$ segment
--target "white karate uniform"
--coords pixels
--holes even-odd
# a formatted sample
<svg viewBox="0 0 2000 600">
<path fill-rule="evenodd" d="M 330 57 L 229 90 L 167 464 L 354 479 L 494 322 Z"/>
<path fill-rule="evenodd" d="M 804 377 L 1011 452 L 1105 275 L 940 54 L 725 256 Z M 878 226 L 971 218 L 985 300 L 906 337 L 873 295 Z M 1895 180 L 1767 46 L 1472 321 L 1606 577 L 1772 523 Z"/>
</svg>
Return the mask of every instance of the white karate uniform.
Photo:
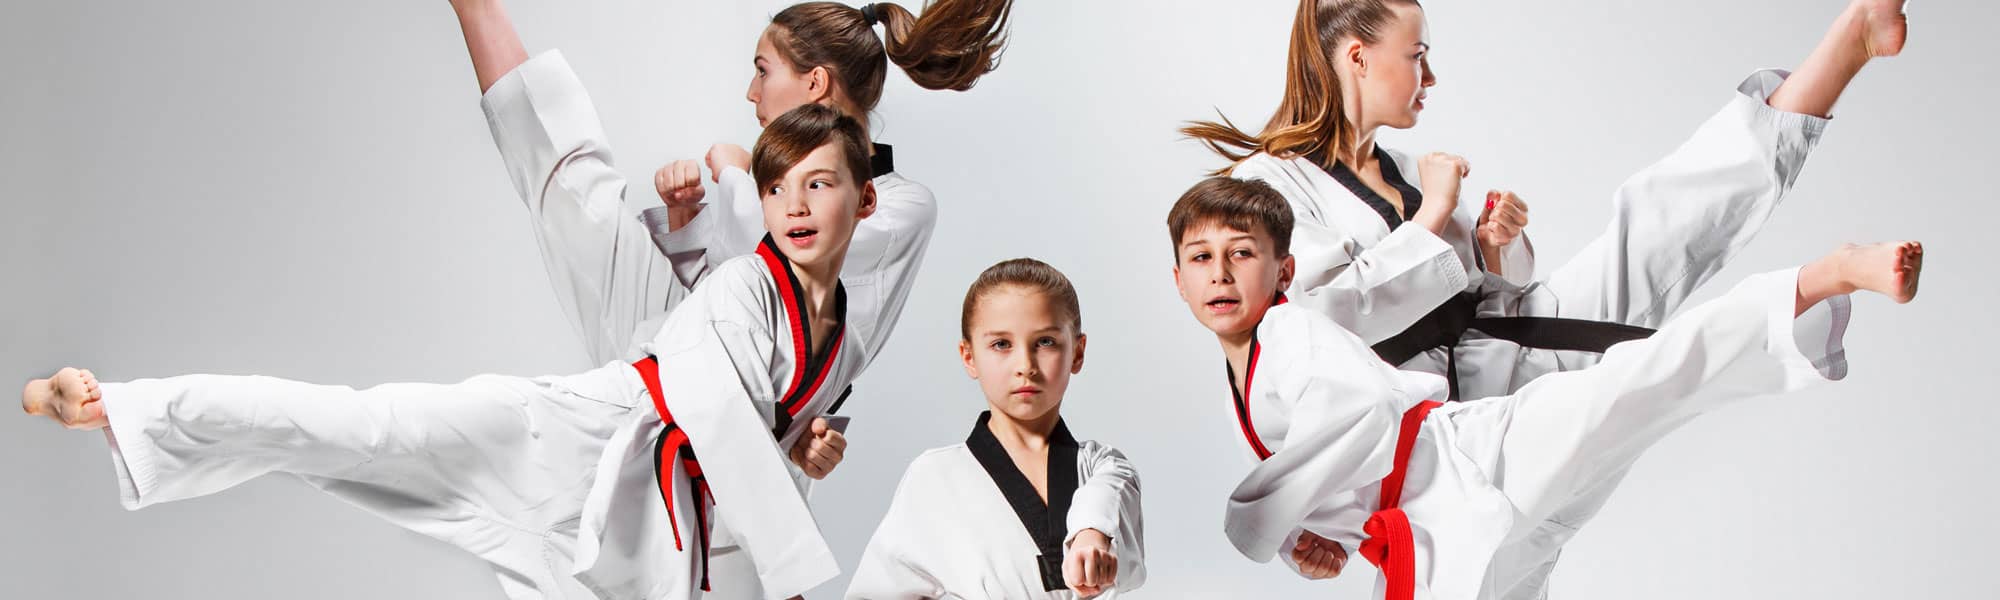
<svg viewBox="0 0 2000 600">
<path fill-rule="evenodd" d="M 613 164 L 610 147 L 588 94 L 557 50 L 533 58 L 490 88 L 481 102 L 495 141 L 518 193 L 526 203 L 561 308 L 582 337 L 592 363 L 636 360 L 668 314 L 701 279 L 724 260 L 751 252 L 764 234 L 761 197 L 751 176 L 739 168 L 725 168 L 699 216 L 679 229 L 668 227 L 668 209 L 648 194 L 626 203 L 627 181 Z M 871 161 L 878 211 L 857 225 L 840 276 L 850 298 L 848 321 L 877 331 L 870 339 L 885 340 L 898 317 L 910 286 L 897 283 L 913 275 L 935 219 L 935 200 L 929 189 L 894 172 L 891 147 L 877 144 Z M 756 573 L 724 524 L 715 527 L 711 571 L 734 583 L 714 589 L 719 598 L 762 598 L 751 580 Z M 792 474 L 802 490 L 809 489 L 811 480 L 793 464 Z"/>
<path fill-rule="evenodd" d="M 968 442 L 929 450 L 910 463 L 891 504 L 866 549 L 848 589 L 846 598 L 862 600 L 961 598 L 1063 599 L 1076 597 L 1069 589 L 1048 590 L 1049 583 L 1061 584 L 1060 561 L 1054 565 L 1056 582 L 1045 582 L 1041 543 L 1060 544 L 1053 556 L 1061 556 L 1080 531 L 1094 528 L 1110 537 L 1118 560 L 1116 582 L 1098 598 L 1113 598 L 1142 586 L 1145 577 L 1139 483 L 1136 471 L 1119 451 L 1093 441 L 1078 442 L 1061 423 L 1051 438 L 1048 501 L 1044 503 L 987 427 L 990 412 L 978 418 Z M 1074 464 L 1057 464 L 1070 457 L 1058 450 L 1067 447 Z M 1063 514 L 1063 523 L 1048 523 L 1048 517 Z M 1024 522 L 1033 522 L 1043 531 L 1032 531 Z"/>
<path fill-rule="evenodd" d="M 765 234 L 761 197 L 749 172 L 726 167 L 699 215 L 680 229 L 669 229 L 667 208 L 649 191 L 627 203 L 628 182 L 615 166 L 609 144 L 588 94 L 558 50 L 535 56 L 493 85 L 482 99 L 482 107 L 512 183 L 528 207 L 542 255 L 566 317 L 581 335 L 592 363 L 644 358 L 639 346 L 650 340 L 667 314 L 711 268 L 730 258 L 751 253 Z M 872 163 L 879 212 L 858 224 L 840 275 L 853 303 L 850 321 L 894 324 L 909 287 L 894 285 L 903 250 L 913 248 L 920 255 L 928 243 L 928 227 L 904 217 L 935 214 L 935 198 L 926 187 L 894 172 L 890 146 L 877 144 Z"/>
<path fill-rule="evenodd" d="M 1291 246 L 1298 270 L 1288 294 L 1295 303 L 1331 317 L 1370 345 L 1390 339 L 1454 296 L 1470 294 L 1477 299 L 1477 317 L 1560 317 L 1655 328 L 1755 236 L 1791 187 L 1828 120 L 1780 111 L 1764 102 L 1788 74 L 1769 69 L 1752 74 L 1737 88 L 1737 94 L 1675 151 L 1629 178 L 1613 195 L 1613 216 L 1607 230 L 1546 279 L 1535 280 L 1533 250 L 1525 235 L 1502 250 L 1502 277 L 1481 269 L 1473 230 L 1484 203 L 1462 203 L 1442 236 L 1395 216 L 1389 227 L 1394 210 L 1360 184 L 1341 182 L 1344 166 L 1331 173 L 1307 158 L 1281 160 L 1260 153 L 1235 168 L 1233 176 L 1266 181 L 1287 198 L 1297 218 Z M 1459 398 L 1477 398 L 1509 394 L 1545 374 L 1588 367 L 1600 360 L 1600 353 L 1529 348 L 1471 329 L 1454 349 Z M 1496 564 L 1496 577 L 1516 582 L 1519 591 L 1504 597 L 1526 599 L 1544 596 L 1547 575 L 1576 525 L 1592 517 L 1604 498 L 1579 504 L 1543 525 L 1542 548 Z M 1418 168 L 1413 158 L 1378 147 L 1386 179 L 1402 188 L 1406 204 L 1420 204 Z M 1447 372 L 1447 351 L 1434 347 L 1400 365 L 1405 369 L 1441 374 Z"/>
<path fill-rule="evenodd" d="M 1488 564 L 1533 545 L 1539 523 L 1579 502 L 1594 502 L 1607 479 L 1615 482 L 1646 448 L 1694 416 L 1735 400 L 1796 390 L 1817 381 L 1842 379 L 1846 370 L 1842 341 L 1850 305 L 1845 297 L 1832 298 L 1794 319 L 1796 269 L 1753 276 L 1719 299 L 1692 307 L 1649 338 L 1613 346 L 1595 367 L 1539 377 L 1511 395 L 1444 404 L 1424 419 L 1408 463 L 1401 507 L 1412 525 L 1417 598 L 1473 598 L 1494 593 Z M 1445 396 L 1446 383 L 1436 375 L 1392 368 L 1377 358 L 1365 342 L 1308 306 L 1288 304 L 1273 307 L 1257 328 L 1245 385 L 1235 406 L 1249 446 L 1270 452 L 1231 494 L 1224 530 L 1240 552 L 1259 562 L 1288 553 L 1305 529 L 1354 549 L 1364 540 L 1363 525 L 1379 507 L 1380 482 L 1392 469 L 1400 421 L 1410 407 Z"/>
<path fill-rule="evenodd" d="M 627 362 L 612 362 L 583 374 L 527 379 L 485 374 L 457 384 L 388 384 L 364 390 L 255 377 L 200 375 L 104 384 L 103 393 L 122 502 L 129 509 L 217 492 L 266 473 L 290 473 L 400 526 L 462 547 L 495 565 L 504 592 L 514 598 L 560 597 L 570 576 L 604 598 L 700 598 L 695 486 L 675 484 L 671 524 L 655 467 L 670 467 L 668 482 L 688 483 L 681 460 L 656 461 L 652 450 L 666 428 L 637 370 Z M 765 251 L 718 264 L 639 350 L 657 356 L 665 401 L 702 460 L 717 520 L 749 548 L 767 598 L 791 597 L 839 573 L 808 511 L 786 452 L 812 419 L 826 411 L 879 350 L 901 306 L 864 306 L 841 290 L 841 308 L 876 316 L 866 323 L 842 317 L 837 338 L 819 358 L 807 360 L 801 306 L 781 254 Z M 563 298 L 592 298 L 621 314 L 646 315 L 651 309 L 626 299 L 648 298 L 666 263 L 638 261 L 633 242 L 617 205 L 589 204 L 582 210 L 529 201 Z M 549 52 L 502 78 L 488 93 L 489 116 L 500 102 L 531 102 L 547 128 L 496 128 L 496 140 L 518 134 L 533 151 L 558 162 L 609 161 L 588 109 L 559 55 Z M 915 202 L 882 207 L 876 216 L 907 231 L 882 247 L 873 301 L 902 302 L 936 219 L 932 204 Z M 609 250 L 548 252 L 552 237 L 593 230 L 616 232 Z M 602 188 L 608 168 L 580 177 L 573 168 L 557 168 L 548 179 L 572 190 Z M 604 328 L 593 353 L 624 343 Z M 578 301 L 564 305 L 574 316 L 590 308 Z M 525 197 L 561 200 L 544 191 Z"/>
</svg>

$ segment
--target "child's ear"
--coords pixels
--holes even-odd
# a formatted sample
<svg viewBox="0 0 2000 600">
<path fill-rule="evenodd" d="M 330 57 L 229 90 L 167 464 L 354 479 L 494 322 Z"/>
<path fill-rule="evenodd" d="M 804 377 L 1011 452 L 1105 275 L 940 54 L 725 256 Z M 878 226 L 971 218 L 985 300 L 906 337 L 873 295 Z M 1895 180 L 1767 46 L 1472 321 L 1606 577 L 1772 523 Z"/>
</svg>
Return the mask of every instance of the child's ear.
<svg viewBox="0 0 2000 600">
<path fill-rule="evenodd" d="M 1181 274 L 1179 268 L 1178 257 L 1172 271 L 1174 283 L 1178 294 L 1182 297 L 1184 301 L 1188 300 L 1185 289 L 1181 284 Z"/>
<path fill-rule="evenodd" d="M 860 199 L 856 215 L 856 219 L 866 219 L 874 213 L 877 207 L 877 191 L 871 180 L 862 181 Z"/>
<path fill-rule="evenodd" d="M 814 103 L 830 103 L 832 97 L 830 72 L 825 66 L 816 66 L 807 73 L 807 79 L 809 100 Z"/>
<path fill-rule="evenodd" d="M 1354 72 L 1357 77 L 1366 77 L 1367 65 L 1363 55 L 1365 45 L 1358 40 L 1349 40 L 1341 55 L 1354 67 Z"/>
<path fill-rule="evenodd" d="M 976 380 L 980 378 L 974 362 L 973 355 L 973 350 L 970 342 L 962 339 L 957 346 L 965 369 L 967 374 L 970 378 Z"/>
<path fill-rule="evenodd" d="M 1295 271 L 1295 258 L 1291 255 L 1287 255 L 1282 259 L 1277 287 L 1279 292 L 1289 289 L 1290 284 L 1293 279 Z"/>
<path fill-rule="evenodd" d="M 1084 364 L 1085 352 L 1087 341 L 1087 335 L 1080 332 L 1076 335 L 1073 361 L 1070 370 L 1070 374 L 1076 374 L 1080 372 Z"/>
</svg>

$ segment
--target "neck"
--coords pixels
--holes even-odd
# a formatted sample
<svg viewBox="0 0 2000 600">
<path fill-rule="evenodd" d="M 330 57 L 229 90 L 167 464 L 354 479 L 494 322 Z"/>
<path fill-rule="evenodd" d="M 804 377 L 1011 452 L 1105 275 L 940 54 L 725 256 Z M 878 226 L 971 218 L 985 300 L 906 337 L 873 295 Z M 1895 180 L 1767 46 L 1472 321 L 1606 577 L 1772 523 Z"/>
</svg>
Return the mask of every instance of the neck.
<svg viewBox="0 0 2000 600">
<path fill-rule="evenodd" d="M 992 411 L 987 426 L 1001 445 L 1011 452 L 1023 451 L 1037 453 L 1045 453 L 1049 446 L 1049 438 L 1060 419 L 1059 404 L 1043 415 L 1032 420 L 1019 420 L 995 407 Z"/>
<path fill-rule="evenodd" d="M 842 261 L 834 260 L 828 264 L 815 267 L 793 263 L 793 268 L 802 288 L 807 305 L 805 309 L 808 320 L 815 321 L 832 312 L 835 299 L 834 291 L 837 285 Z"/>
<path fill-rule="evenodd" d="M 1353 145 L 1349 150 L 1348 155 L 1341 158 L 1351 167 L 1358 170 L 1373 161 L 1376 144 L 1376 136 L 1379 126 L 1369 125 L 1361 127 L 1357 127 Z"/>
<path fill-rule="evenodd" d="M 1254 327 L 1247 331 L 1236 334 L 1218 334 L 1218 339 L 1223 348 L 1227 362 L 1239 382 L 1246 375 L 1254 333 Z M 1237 385 L 1238 381 L 1233 381 L 1231 385 Z"/>
</svg>

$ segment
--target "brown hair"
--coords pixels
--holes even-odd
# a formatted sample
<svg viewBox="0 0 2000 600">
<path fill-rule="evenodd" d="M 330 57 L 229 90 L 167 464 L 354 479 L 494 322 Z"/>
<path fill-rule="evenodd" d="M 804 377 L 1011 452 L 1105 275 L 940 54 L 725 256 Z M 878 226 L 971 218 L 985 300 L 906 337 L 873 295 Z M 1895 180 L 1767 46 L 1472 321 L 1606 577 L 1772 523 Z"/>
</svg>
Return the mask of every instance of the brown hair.
<svg viewBox="0 0 2000 600">
<path fill-rule="evenodd" d="M 1345 38 L 1353 38 L 1369 44 L 1377 42 L 1381 29 L 1395 19 L 1392 5 L 1421 6 L 1418 0 L 1301 0 L 1292 29 L 1288 54 L 1284 95 L 1278 108 L 1260 133 L 1253 135 L 1238 128 L 1224 116 L 1221 121 L 1192 121 L 1180 130 L 1231 161 L 1232 165 L 1212 174 L 1225 174 L 1237 163 L 1259 152 L 1286 159 L 1302 156 L 1317 157 L 1324 166 L 1332 166 L 1356 144 L 1355 126 L 1344 113 L 1340 85 L 1332 53 Z"/>
<path fill-rule="evenodd" d="M 752 174 L 761 195 L 808 155 L 820 147 L 831 144 L 840 146 L 844 165 L 856 182 L 868 182 L 872 178 L 867 133 L 858 120 L 830 107 L 816 104 L 804 104 L 785 113 L 773 121 L 759 136 L 752 154 Z"/>
<path fill-rule="evenodd" d="M 872 111 L 881 97 L 887 62 L 893 60 L 917 84 L 927 89 L 964 91 L 971 88 L 980 77 L 997 68 L 1006 38 L 1005 30 L 1012 0 L 933 0 L 919 17 L 894 2 L 868 5 L 883 26 L 883 34 L 878 38 L 861 9 L 834 2 L 805 2 L 788 7 L 772 17 L 776 50 L 802 74 L 817 66 L 827 68 L 840 89 L 858 112 Z"/>
<path fill-rule="evenodd" d="M 1289 256 L 1289 245 L 1294 224 L 1294 215 L 1282 195 L 1263 181 L 1237 179 L 1228 177 L 1210 177 L 1199 182 L 1182 195 L 1169 212 L 1167 220 L 1177 265 L 1180 259 L 1180 249 L 1184 235 L 1193 228 L 1213 224 L 1253 234 L 1260 232 L 1270 235 L 1278 256 Z"/>
<path fill-rule="evenodd" d="M 1016 258 L 997 263 L 982 272 L 969 288 L 963 302 L 961 322 L 961 334 L 964 341 L 971 341 L 970 328 L 973 315 L 980 300 L 1003 286 L 1015 285 L 1025 287 L 1044 294 L 1057 310 L 1059 317 L 1065 317 L 1074 334 L 1081 334 L 1081 316 L 1077 292 L 1067 277 L 1053 267 L 1041 261 L 1030 258 Z"/>
</svg>

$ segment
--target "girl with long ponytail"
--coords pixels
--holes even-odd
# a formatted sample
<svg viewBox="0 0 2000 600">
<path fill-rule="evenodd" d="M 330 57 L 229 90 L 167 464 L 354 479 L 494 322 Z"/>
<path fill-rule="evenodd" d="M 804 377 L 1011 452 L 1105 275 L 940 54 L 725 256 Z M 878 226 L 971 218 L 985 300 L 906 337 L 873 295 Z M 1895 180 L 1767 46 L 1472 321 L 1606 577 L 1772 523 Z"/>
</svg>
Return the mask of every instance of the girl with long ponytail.
<svg viewBox="0 0 2000 600">
<path fill-rule="evenodd" d="M 530 59 L 497 1 L 455 1 L 496 143 L 518 190 L 530 208 L 543 254 L 564 311 L 583 337 L 593 362 L 634 359 L 681 297 L 725 260 L 754 251 L 766 234 L 763 203 L 748 151 L 730 143 L 713 146 L 703 160 L 678 160 L 656 171 L 653 184 L 661 202 L 627 201 L 624 178 L 613 168 L 606 141 L 585 92 L 558 52 Z M 964 91 L 999 66 L 1012 0 L 934 0 L 917 12 L 890 1 L 854 6 L 833 2 L 804 2 L 778 11 L 758 38 L 746 95 L 761 127 L 805 104 L 826 105 L 869 126 L 892 63 L 924 89 Z M 895 171 L 893 149 L 882 143 L 868 147 L 872 179 L 863 182 L 876 200 L 876 211 L 854 229 L 842 274 L 848 328 L 877 348 L 892 330 L 919 266 L 936 218 L 936 201 L 928 189 Z M 774 431 L 779 439 L 794 439 L 788 467 L 801 489 L 837 465 L 845 449 L 844 422 L 822 418 L 799 419 Z M 712 548 L 706 573 L 720 583 L 707 589 L 709 597 L 763 598 L 759 573 L 727 529 L 718 527 L 706 544 Z M 713 197 L 702 186 L 704 165 L 714 186 Z M 656 252 L 668 258 L 662 270 Z"/>
<path fill-rule="evenodd" d="M 1589 367 L 1612 344 L 1645 336 L 1724 266 L 1760 229 L 1789 190 L 1823 130 L 1834 103 L 1865 64 L 1900 52 L 1908 30 L 1899 0 L 1853 0 L 1796 71 L 1762 70 L 1747 77 L 1724 106 L 1669 155 L 1631 177 L 1614 194 L 1610 226 L 1575 258 L 1538 280 L 1527 236 L 1528 205 L 1512 192 L 1488 190 L 1483 203 L 1460 209 L 1460 182 L 1469 172 L 1468 160 L 1440 152 L 1414 157 L 1376 144 L 1381 128 L 1414 128 L 1436 76 L 1429 62 L 1432 41 L 1418 0 L 1301 0 L 1292 26 L 1283 98 L 1271 118 L 1253 133 L 1225 119 L 1190 123 L 1181 130 L 1229 162 L 1215 173 L 1266 182 L 1285 196 L 1297 219 L 1291 245 L 1297 271 L 1285 293 L 1290 301 L 1329 316 L 1370 344 L 1382 359 L 1406 369 L 1439 373 L 1450 381 L 1453 399 L 1505 396 L 1545 373 Z M 1577 525 L 1594 515 L 1619 477 L 1586 491 L 1493 562 L 1483 597 L 1534 598 L 1543 593 L 1557 554 Z M 1281 554 L 1308 578 L 1337 575 L 1349 550 L 1301 528 Z"/>
</svg>

